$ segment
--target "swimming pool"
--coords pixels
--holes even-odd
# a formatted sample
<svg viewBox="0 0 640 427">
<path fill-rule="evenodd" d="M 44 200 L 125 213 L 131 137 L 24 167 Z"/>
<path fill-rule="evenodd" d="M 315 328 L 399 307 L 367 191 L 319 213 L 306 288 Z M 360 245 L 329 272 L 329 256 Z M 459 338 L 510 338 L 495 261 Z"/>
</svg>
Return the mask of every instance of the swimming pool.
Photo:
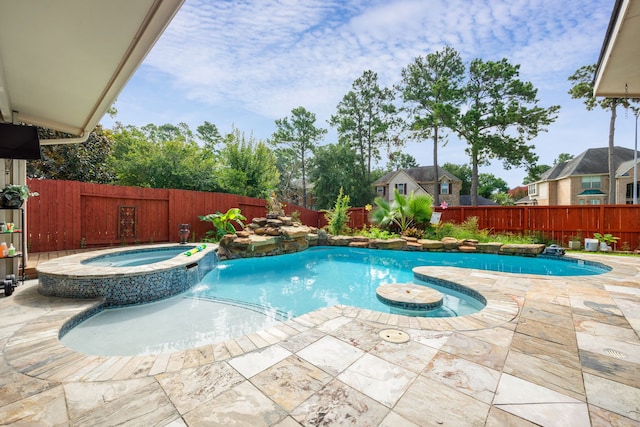
<svg viewBox="0 0 640 427">
<path fill-rule="evenodd" d="M 194 246 L 180 245 L 182 246 L 163 248 L 152 248 L 141 250 L 127 250 L 122 252 L 105 254 L 83 260 L 80 264 L 103 267 L 128 267 L 146 265 L 165 261 L 173 258 L 195 247 Z"/>
<path fill-rule="evenodd" d="M 396 312 L 376 299 L 375 290 L 379 284 L 415 282 L 411 269 L 417 266 L 450 266 L 528 274 L 563 275 L 587 275 L 605 273 L 609 268 L 599 264 L 569 259 L 525 258 L 502 255 L 364 250 L 330 247 L 318 247 L 294 254 L 271 257 L 245 259 L 222 262 L 190 290 L 164 301 L 135 307 L 105 310 L 75 327 L 61 338 L 63 343 L 72 349 L 90 354 L 117 355 L 148 354 L 185 349 L 241 336 L 264 328 L 279 321 L 309 312 L 321 307 L 342 304 L 388 312 Z M 472 298 L 463 298 L 454 303 L 451 297 L 447 295 L 446 308 L 461 316 L 481 309 L 483 305 Z M 327 268 L 330 273 L 328 277 L 319 277 Z"/>
</svg>

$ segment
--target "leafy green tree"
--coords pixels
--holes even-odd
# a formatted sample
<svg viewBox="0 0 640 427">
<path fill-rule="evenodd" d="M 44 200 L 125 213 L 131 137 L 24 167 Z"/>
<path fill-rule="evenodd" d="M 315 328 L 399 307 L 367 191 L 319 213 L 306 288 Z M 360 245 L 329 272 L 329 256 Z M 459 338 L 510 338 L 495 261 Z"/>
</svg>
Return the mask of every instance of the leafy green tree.
<svg viewBox="0 0 640 427">
<path fill-rule="evenodd" d="M 541 180 L 540 179 L 542 174 L 552 168 L 551 166 L 544 164 L 536 164 L 528 167 L 527 170 L 527 176 L 523 180 L 523 184 L 527 184 Z"/>
<path fill-rule="evenodd" d="M 377 74 L 371 70 L 367 70 L 353 82 L 352 90 L 346 94 L 337 106 L 337 113 L 330 117 L 329 124 L 337 128 L 339 143 L 348 144 L 357 152 L 362 183 L 372 183 L 371 177 L 372 163 L 381 159 L 380 148 L 385 145 L 389 145 L 390 133 L 398 124 L 395 105 L 393 103 L 394 97 L 393 90 L 379 87 Z"/>
<path fill-rule="evenodd" d="M 263 142 L 256 140 L 252 135 L 247 138 L 244 133 L 236 129 L 225 137 L 224 147 L 220 151 L 220 168 L 218 172 L 223 191 L 235 194 L 260 198 L 265 198 L 277 188 L 279 179 L 274 152 Z"/>
<path fill-rule="evenodd" d="M 204 148 L 214 153 L 218 152 L 217 151 L 217 147 L 223 143 L 223 138 L 220 133 L 216 125 L 206 121 L 201 125 L 196 128 L 196 133 L 198 137 L 204 144 Z"/>
<path fill-rule="evenodd" d="M 299 192 L 296 183 L 300 181 L 300 165 L 298 157 L 293 149 L 289 147 L 277 147 L 273 149 L 273 151 L 276 158 L 276 165 L 279 175 L 278 194 L 281 199 L 289 203 L 299 204 Z"/>
<path fill-rule="evenodd" d="M 507 182 L 500 178 L 492 174 L 485 173 L 481 173 L 479 176 L 479 189 L 478 193 L 479 195 L 488 199 L 491 199 L 492 195 L 499 193 L 505 193 L 509 190 Z"/>
<path fill-rule="evenodd" d="M 442 167 L 447 171 L 451 173 L 462 181 L 460 193 L 462 195 L 468 195 L 472 193 L 470 193 L 472 177 L 472 171 L 468 164 L 464 164 L 458 165 L 451 163 L 445 163 Z"/>
<path fill-rule="evenodd" d="M 461 88 L 464 77 L 465 68 L 459 53 L 452 48 L 448 46 L 439 51 L 429 54 L 424 57 L 418 57 L 402 71 L 402 80 L 398 88 L 404 103 L 403 110 L 408 114 L 408 127 L 412 133 L 412 137 L 418 139 L 433 138 L 433 162 L 435 173 L 434 182 L 439 182 L 438 171 L 438 145 L 446 128 L 452 128 L 454 118 L 459 114 L 459 106 L 462 102 L 462 92 Z M 439 186 L 434 184 L 434 204 L 439 205 Z"/>
<path fill-rule="evenodd" d="M 401 195 L 397 189 L 394 190 L 394 200 L 390 203 L 384 198 L 380 197 L 376 197 L 374 201 L 376 207 L 371 213 L 371 221 L 383 227 L 396 227 L 400 233 L 411 227 L 421 227 L 425 225 L 430 221 L 432 213 L 433 199 L 430 195 L 416 195 L 412 192 L 407 196 Z"/>
<path fill-rule="evenodd" d="M 174 132 L 180 128 L 164 125 L 160 127 L 153 125 L 148 125 L 141 129 L 131 126 L 121 127 L 114 135 L 113 154 L 110 159 L 111 164 L 115 171 L 118 184 L 123 185 L 157 188 L 172 188 L 203 191 L 216 191 L 220 189 L 216 179 L 214 159 L 201 149 L 195 141 L 189 140 L 182 135 Z M 161 128 L 170 131 L 156 131 Z M 176 139 L 161 139 L 166 137 Z"/>
<path fill-rule="evenodd" d="M 322 145 L 316 149 L 316 153 L 310 164 L 310 171 L 309 178 L 314 183 L 313 191 L 317 209 L 329 209 L 338 196 L 341 190 L 350 197 L 350 201 L 357 206 L 362 206 L 371 202 L 374 197 L 374 190 L 372 186 L 363 184 L 359 171 L 358 155 L 348 144 L 342 143 Z"/>
<path fill-rule="evenodd" d="M 297 107 L 292 110 L 292 115 L 275 121 L 277 129 L 273 136 L 273 142 L 276 144 L 282 144 L 291 148 L 295 154 L 300 163 L 302 181 L 303 203 L 303 207 L 307 208 L 307 196 L 306 173 L 307 162 L 309 157 L 313 152 L 317 144 L 324 136 L 328 130 L 315 127 L 316 115 L 308 111 L 303 107 Z"/>
<path fill-rule="evenodd" d="M 562 153 L 558 155 L 558 157 L 554 160 L 553 164 L 554 166 L 560 163 L 568 162 L 574 158 L 574 155 L 572 155 L 568 153 Z"/>
<path fill-rule="evenodd" d="M 111 155 L 113 142 L 112 133 L 98 125 L 90 134 L 85 142 L 81 143 L 46 145 L 41 145 L 41 160 L 27 161 L 27 177 L 60 180 L 70 180 L 95 183 L 108 184 L 113 183 L 116 177 L 114 169 L 108 161 Z"/>
<path fill-rule="evenodd" d="M 471 189 L 472 205 L 477 206 L 479 167 L 492 159 L 501 159 L 505 169 L 534 164 L 538 158 L 534 152 L 534 146 L 527 143 L 541 132 L 546 130 L 546 126 L 554 122 L 560 107 L 554 106 L 543 108 L 538 106 L 537 91 L 531 82 L 524 82 L 519 79 L 519 66 L 510 64 L 505 58 L 500 61 L 485 61 L 477 58 L 470 63 L 467 83 L 465 87 L 466 109 L 457 122 L 456 129 L 459 136 L 468 143 L 467 152 L 471 158 L 472 170 L 472 180 Z"/>
<path fill-rule="evenodd" d="M 609 176 L 608 203 L 613 204 L 617 203 L 615 187 L 615 170 L 614 153 L 615 131 L 615 124 L 617 116 L 617 108 L 619 105 L 627 108 L 632 105 L 640 102 L 639 98 L 607 98 L 597 99 L 593 93 L 593 81 L 596 69 L 596 64 L 580 67 L 573 75 L 569 77 L 569 81 L 573 83 L 569 93 L 573 99 L 582 99 L 588 111 L 598 107 L 610 112 L 608 150 L 608 170 Z"/>
<path fill-rule="evenodd" d="M 414 167 L 420 167 L 415 157 L 407 153 L 404 153 L 400 151 L 395 151 L 390 153 L 389 154 L 389 160 L 386 167 L 387 172 L 411 168 Z"/>
</svg>

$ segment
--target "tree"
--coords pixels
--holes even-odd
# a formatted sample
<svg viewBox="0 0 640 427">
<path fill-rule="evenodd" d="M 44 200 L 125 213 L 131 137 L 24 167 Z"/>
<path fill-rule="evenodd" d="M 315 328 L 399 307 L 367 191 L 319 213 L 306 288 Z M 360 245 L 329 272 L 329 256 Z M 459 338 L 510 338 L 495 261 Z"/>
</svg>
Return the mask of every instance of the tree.
<svg viewBox="0 0 640 427">
<path fill-rule="evenodd" d="M 458 165 L 450 163 L 446 163 L 441 167 L 451 173 L 462 181 L 461 186 L 460 195 L 468 195 L 470 194 L 472 175 L 472 171 L 470 167 L 466 164 Z"/>
<path fill-rule="evenodd" d="M 523 180 L 523 184 L 527 184 L 541 180 L 540 179 L 542 174 L 552 168 L 551 166 L 544 164 L 535 164 L 527 167 L 527 176 Z"/>
<path fill-rule="evenodd" d="M 428 54 L 426 57 L 416 57 L 414 62 L 402 70 L 402 81 L 398 87 L 405 105 L 403 109 L 408 115 L 408 127 L 415 139 L 433 138 L 433 162 L 435 174 L 433 195 L 435 204 L 439 205 L 439 193 L 438 160 L 437 156 L 438 144 L 442 138 L 442 132 L 447 128 L 451 128 L 454 119 L 459 112 L 459 106 L 462 101 L 461 85 L 464 77 L 464 65 L 457 51 L 447 46 L 443 50 Z"/>
<path fill-rule="evenodd" d="M 223 144 L 223 138 L 220 133 L 216 125 L 206 121 L 204 123 L 196 128 L 196 132 L 199 139 L 204 142 L 204 148 L 215 153 L 217 150 L 218 145 Z"/>
<path fill-rule="evenodd" d="M 467 83 L 465 87 L 466 108 L 456 124 L 456 130 L 459 136 L 467 142 L 468 146 L 466 150 L 471 159 L 472 169 L 472 182 L 471 187 L 472 205 L 477 206 L 479 166 L 485 164 L 491 159 L 502 159 L 505 169 L 534 164 L 537 158 L 534 152 L 534 146 L 526 144 L 541 132 L 546 130 L 545 126 L 554 122 L 560 107 L 555 105 L 548 108 L 538 107 L 537 91 L 530 82 L 524 82 L 518 79 L 520 67 L 512 65 L 505 59 L 495 62 L 476 59 L 470 63 Z"/>
<path fill-rule="evenodd" d="M 113 137 L 111 132 L 98 125 L 90 134 L 87 140 L 81 143 L 46 145 L 41 145 L 41 160 L 27 161 L 27 176 L 34 178 L 39 178 L 59 180 L 72 180 L 86 182 L 106 184 L 113 183 L 116 177 L 114 169 L 108 160 L 112 153 Z"/>
<path fill-rule="evenodd" d="M 187 140 L 180 128 L 172 125 L 164 125 L 159 127 L 154 125 L 148 125 L 141 129 L 131 126 L 121 127 L 114 135 L 113 154 L 109 160 L 115 171 L 118 184 L 143 187 L 160 188 L 171 188 L 202 191 L 218 191 L 218 187 L 213 156 L 205 151 L 193 140 Z"/>
<path fill-rule="evenodd" d="M 362 183 L 372 184 L 371 178 L 372 162 L 381 159 L 380 148 L 385 144 L 389 145 L 390 133 L 398 124 L 396 116 L 396 108 L 393 103 L 394 97 L 393 90 L 379 87 L 377 74 L 371 70 L 367 70 L 353 82 L 351 91 L 346 94 L 337 106 L 337 113 L 330 117 L 329 124 L 337 128 L 339 142 L 350 146 L 357 152 Z"/>
<path fill-rule="evenodd" d="M 407 153 L 404 153 L 400 151 L 396 151 L 389 153 L 389 160 L 387 163 L 386 169 L 388 172 L 416 167 L 420 167 L 415 157 Z"/>
<path fill-rule="evenodd" d="M 224 146 L 220 151 L 220 168 L 218 172 L 223 191 L 244 196 L 260 198 L 265 198 L 276 189 L 279 181 L 275 155 L 265 143 L 257 140 L 251 135 L 247 138 L 243 132 L 235 129 L 224 137 Z"/>
<path fill-rule="evenodd" d="M 310 171 L 309 178 L 314 183 L 313 191 L 316 201 L 316 209 L 330 209 L 334 202 L 339 196 L 341 189 L 355 206 L 362 206 L 371 202 L 374 197 L 373 187 L 362 182 L 359 170 L 358 154 L 348 144 L 342 143 L 322 145 L 316 149 L 316 153 L 310 164 Z"/>
<path fill-rule="evenodd" d="M 293 108 L 291 117 L 286 117 L 275 121 L 277 129 L 273 136 L 273 142 L 276 144 L 283 144 L 291 148 L 294 152 L 296 157 L 300 162 L 302 182 L 303 203 L 303 207 L 307 207 L 306 169 L 309 154 L 312 154 L 316 145 L 324 136 L 327 132 L 327 129 L 318 128 L 314 125 L 316 118 L 315 114 L 308 111 L 303 107 Z"/>
<path fill-rule="evenodd" d="M 582 99 L 588 111 L 590 111 L 597 107 L 610 111 L 608 147 L 608 172 L 609 176 L 608 203 L 617 204 L 615 186 L 614 142 L 615 138 L 615 123 L 617 115 L 617 106 L 621 105 L 626 108 L 635 103 L 639 103 L 640 99 L 634 98 L 607 98 L 597 99 L 593 93 L 593 81 L 597 65 L 593 64 L 581 67 L 568 79 L 574 84 L 569 91 L 569 93 L 573 99 Z"/>
<path fill-rule="evenodd" d="M 554 160 L 553 164 L 554 166 L 560 163 L 564 163 L 569 161 L 573 159 L 574 157 L 575 156 L 568 153 L 562 153 L 558 155 L 558 157 Z"/>
<path fill-rule="evenodd" d="M 511 195 L 507 193 L 501 192 L 497 192 L 499 193 L 493 193 L 490 198 L 499 205 L 504 206 L 511 206 L 515 205 L 515 201 Z"/>
<path fill-rule="evenodd" d="M 491 199 L 491 196 L 497 193 L 506 193 L 509 189 L 507 182 L 500 178 L 492 174 L 486 173 L 480 173 L 479 176 L 479 188 L 478 193 L 479 195 L 488 199 Z"/>
<path fill-rule="evenodd" d="M 276 165 L 279 175 L 278 194 L 280 199 L 289 203 L 297 204 L 300 202 L 299 197 L 299 193 L 296 184 L 300 179 L 300 164 L 297 156 L 294 150 L 290 147 L 277 147 L 273 149 L 273 151 L 276 158 Z"/>
</svg>

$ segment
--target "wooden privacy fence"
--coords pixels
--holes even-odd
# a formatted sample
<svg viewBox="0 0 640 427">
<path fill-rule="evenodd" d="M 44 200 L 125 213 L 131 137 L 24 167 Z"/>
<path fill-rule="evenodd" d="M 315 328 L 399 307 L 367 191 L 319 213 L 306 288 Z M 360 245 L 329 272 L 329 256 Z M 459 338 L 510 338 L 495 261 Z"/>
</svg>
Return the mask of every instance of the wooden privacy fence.
<svg viewBox="0 0 640 427">
<path fill-rule="evenodd" d="M 461 223 L 472 217 L 478 218 L 478 227 L 498 233 L 509 233 L 520 234 L 539 233 L 564 245 L 574 236 L 580 234 L 583 238 L 591 238 L 594 233 L 610 233 L 619 238 L 616 249 L 621 249 L 625 242 L 631 249 L 640 248 L 640 205 L 573 205 L 571 206 L 480 206 L 476 207 L 466 206 L 450 207 L 446 209 L 436 208 L 435 211 L 442 213 L 441 222 Z M 365 208 L 352 208 L 349 226 L 353 229 L 361 229 L 365 224 L 369 225 Z"/>
<path fill-rule="evenodd" d="M 28 179 L 30 190 L 41 194 L 28 199 L 27 206 L 27 242 L 30 252 L 58 251 L 83 247 L 104 247 L 138 243 L 178 242 L 178 224 L 190 223 L 192 239 L 199 240 L 212 226 L 199 220 L 198 216 L 238 207 L 249 220 L 266 215 L 266 201 L 262 199 L 219 193 L 166 189 L 155 189 L 106 185 L 67 181 Z M 591 205 L 587 206 L 493 206 L 436 208 L 442 213 L 441 222 L 460 223 L 471 217 L 477 217 L 479 227 L 502 233 L 540 233 L 565 245 L 571 236 L 581 233 L 584 238 L 592 237 L 595 232 L 612 234 L 619 238 L 618 249 L 626 242 L 632 250 L 640 245 L 640 208 L 636 205 Z M 327 224 L 323 213 L 288 204 L 285 208 L 287 215 L 298 210 L 302 223 L 320 228 Z M 363 208 L 351 208 L 349 227 L 359 229 L 368 224 L 368 212 Z"/>
<path fill-rule="evenodd" d="M 201 239 L 212 227 L 210 223 L 198 220 L 198 216 L 218 212 L 226 212 L 229 208 L 239 207 L 248 220 L 266 215 L 266 200 L 221 193 L 166 189 L 155 189 L 83 183 L 74 181 L 29 179 L 27 183 L 31 191 L 38 192 L 40 196 L 28 198 L 27 207 L 27 244 L 30 252 L 58 251 L 83 247 L 104 247 L 140 243 L 179 242 L 178 232 L 179 224 L 186 223 L 191 225 L 191 239 Z M 285 212 L 289 214 L 297 210 L 303 223 L 316 226 L 321 213 L 293 205 L 286 205 Z"/>
</svg>

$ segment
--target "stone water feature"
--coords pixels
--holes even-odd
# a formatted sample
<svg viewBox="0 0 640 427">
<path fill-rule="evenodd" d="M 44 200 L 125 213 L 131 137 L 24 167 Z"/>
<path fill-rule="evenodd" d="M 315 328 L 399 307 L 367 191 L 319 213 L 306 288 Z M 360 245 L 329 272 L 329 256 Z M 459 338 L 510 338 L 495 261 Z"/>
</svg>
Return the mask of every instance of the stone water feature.
<svg viewBox="0 0 640 427">
<path fill-rule="evenodd" d="M 503 244 L 499 242 L 481 243 L 471 239 L 460 240 L 450 237 L 446 237 L 441 240 L 432 240 L 407 237 L 388 239 L 373 239 L 362 236 L 335 236 L 328 234 L 325 230 L 303 225 L 297 222 L 293 221 L 291 217 L 271 215 L 266 217 L 255 218 L 242 231 L 238 231 L 235 235 L 231 234 L 226 235 L 221 239 L 218 251 L 218 259 L 230 259 L 276 255 L 299 252 L 304 250 L 311 246 L 337 246 L 361 248 L 421 251 L 483 253 L 528 256 L 537 256 L 545 250 L 545 244 Z"/>
</svg>

